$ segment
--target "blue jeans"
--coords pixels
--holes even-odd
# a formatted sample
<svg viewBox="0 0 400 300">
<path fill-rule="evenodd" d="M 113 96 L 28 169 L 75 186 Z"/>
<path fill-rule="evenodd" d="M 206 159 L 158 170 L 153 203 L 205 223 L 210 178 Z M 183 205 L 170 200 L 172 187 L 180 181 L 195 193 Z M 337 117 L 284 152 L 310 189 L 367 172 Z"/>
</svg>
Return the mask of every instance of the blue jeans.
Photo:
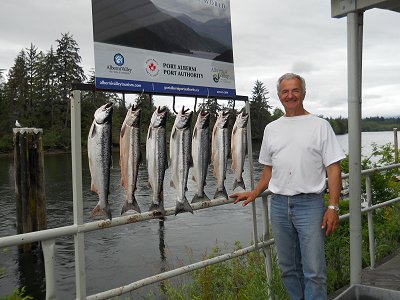
<svg viewBox="0 0 400 300">
<path fill-rule="evenodd" d="M 281 276 L 289 295 L 292 300 L 307 299 L 305 300 L 327 299 L 326 278 L 326 265 L 324 247 L 325 232 L 321 227 L 325 210 L 323 194 L 301 194 L 293 196 L 287 196 L 275 194 L 271 198 L 271 223 L 277 251 L 278 261 L 281 271 Z"/>
</svg>

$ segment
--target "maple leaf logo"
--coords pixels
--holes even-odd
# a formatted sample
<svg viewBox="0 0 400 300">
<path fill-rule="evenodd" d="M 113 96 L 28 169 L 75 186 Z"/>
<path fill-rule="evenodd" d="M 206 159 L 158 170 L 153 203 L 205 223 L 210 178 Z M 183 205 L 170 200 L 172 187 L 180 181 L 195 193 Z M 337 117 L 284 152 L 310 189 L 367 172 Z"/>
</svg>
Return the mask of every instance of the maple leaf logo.
<svg viewBox="0 0 400 300">
<path fill-rule="evenodd" d="M 148 64 L 150 65 L 148 66 L 151 71 L 154 72 L 156 68 L 156 65 L 154 63 L 150 63 L 152 64 Z"/>
</svg>

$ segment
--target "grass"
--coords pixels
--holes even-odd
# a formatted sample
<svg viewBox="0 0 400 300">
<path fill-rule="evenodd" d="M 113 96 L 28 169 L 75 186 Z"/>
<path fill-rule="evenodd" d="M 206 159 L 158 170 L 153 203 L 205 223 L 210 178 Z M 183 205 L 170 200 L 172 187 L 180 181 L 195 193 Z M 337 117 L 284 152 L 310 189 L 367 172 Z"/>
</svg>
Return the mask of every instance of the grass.
<svg viewBox="0 0 400 300">
<path fill-rule="evenodd" d="M 255 251 L 250 254 L 194 271 L 190 273 L 189 278 L 163 281 L 162 295 L 163 299 L 180 300 L 190 299 L 197 300 L 228 300 L 267 299 L 271 290 L 276 299 L 289 299 L 282 283 L 275 255 L 273 255 L 273 276 L 270 286 L 267 282 L 264 256 L 263 251 Z M 334 234 L 326 240 L 327 272 L 327 284 L 328 294 L 332 293 L 340 288 L 349 284 L 350 278 L 349 221 L 345 220 Z M 400 205 L 383 208 L 376 212 L 374 217 L 375 227 L 375 238 L 377 242 L 376 257 L 378 261 L 393 252 L 399 247 L 400 239 Z M 363 241 L 362 249 L 363 267 L 367 267 L 369 263 L 369 250 L 366 217 L 363 217 Z M 229 249 L 223 249 L 217 245 L 209 255 L 205 254 L 203 259 L 210 258 L 229 252 Z M 147 299 L 159 299 L 153 294 L 149 294 Z M 242 248 L 237 241 L 234 250 Z M 341 209 L 346 210 L 346 202 Z"/>
</svg>

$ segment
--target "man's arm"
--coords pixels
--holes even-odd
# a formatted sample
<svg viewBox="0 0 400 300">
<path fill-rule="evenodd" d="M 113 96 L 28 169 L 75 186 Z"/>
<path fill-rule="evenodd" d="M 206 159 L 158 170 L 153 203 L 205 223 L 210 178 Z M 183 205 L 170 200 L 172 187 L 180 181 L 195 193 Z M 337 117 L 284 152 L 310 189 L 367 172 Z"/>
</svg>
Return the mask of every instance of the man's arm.
<svg viewBox="0 0 400 300">
<path fill-rule="evenodd" d="M 244 201 L 242 205 L 245 206 L 249 203 L 253 201 L 263 192 L 267 189 L 271 178 L 272 172 L 272 166 L 265 165 L 262 175 L 259 181 L 256 186 L 252 191 L 239 193 L 235 193 L 229 196 L 231 198 L 235 198 L 237 199 L 233 202 L 236 204 L 240 201 Z"/>
<path fill-rule="evenodd" d="M 338 206 L 339 204 L 340 194 L 342 186 L 341 171 L 340 162 L 335 162 L 327 167 L 326 169 L 328 177 L 329 199 L 329 205 Z M 328 209 L 325 214 L 323 219 L 322 228 L 326 228 L 326 234 L 327 236 L 335 231 L 339 225 L 339 212 L 332 209 Z"/>
</svg>

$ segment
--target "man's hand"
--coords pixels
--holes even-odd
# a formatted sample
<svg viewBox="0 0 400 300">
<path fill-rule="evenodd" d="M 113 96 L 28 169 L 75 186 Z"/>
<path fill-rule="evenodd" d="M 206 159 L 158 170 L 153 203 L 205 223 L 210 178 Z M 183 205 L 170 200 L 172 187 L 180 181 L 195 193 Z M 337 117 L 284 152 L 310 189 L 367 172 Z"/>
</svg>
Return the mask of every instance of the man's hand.
<svg viewBox="0 0 400 300">
<path fill-rule="evenodd" d="M 257 196 L 254 196 L 253 190 L 249 192 L 245 192 L 235 193 L 229 196 L 231 198 L 236 198 L 234 202 L 234 204 L 236 204 L 241 201 L 243 201 L 242 206 L 246 206 L 249 203 L 255 200 Z"/>
<path fill-rule="evenodd" d="M 322 224 L 322 229 L 325 229 L 326 231 L 326 236 L 328 236 L 334 232 L 335 231 L 336 231 L 339 226 L 339 213 L 336 211 L 331 209 L 327 209 L 324 215 L 323 221 Z"/>
</svg>

